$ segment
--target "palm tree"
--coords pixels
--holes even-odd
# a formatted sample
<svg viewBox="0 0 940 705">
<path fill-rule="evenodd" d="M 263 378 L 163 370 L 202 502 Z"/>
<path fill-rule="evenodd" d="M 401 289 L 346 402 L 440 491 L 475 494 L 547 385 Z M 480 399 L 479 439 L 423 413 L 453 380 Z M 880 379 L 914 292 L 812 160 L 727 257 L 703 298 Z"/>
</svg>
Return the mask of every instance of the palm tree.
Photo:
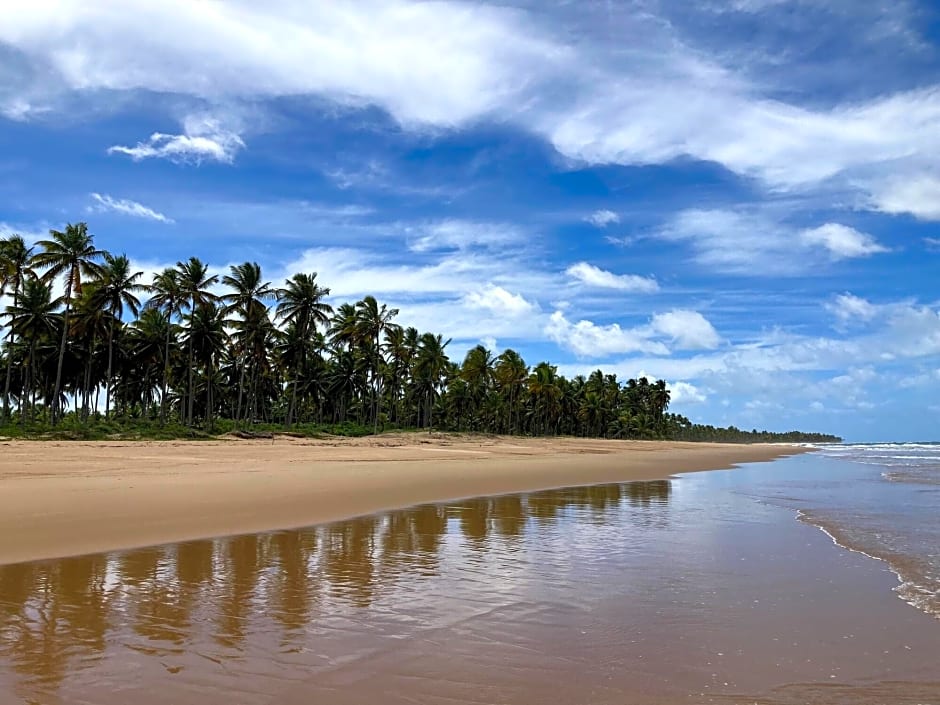
<svg viewBox="0 0 940 705">
<path fill-rule="evenodd" d="M 510 434 L 515 433 L 518 417 L 516 408 L 520 390 L 524 388 L 528 377 L 529 371 L 524 361 L 518 353 L 511 349 L 507 349 L 496 359 L 495 374 L 497 382 L 504 393 L 508 390 L 507 419 L 507 427 Z"/>
<path fill-rule="evenodd" d="M 104 372 L 101 368 L 101 352 L 99 342 L 107 338 L 114 317 L 106 310 L 104 300 L 98 293 L 98 281 L 93 281 L 83 287 L 82 294 L 75 298 L 70 329 L 70 337 L 71 343 L 69 361 L 73 366 L 72 387 L 76 400 L 76 409 L 78 409 L 78 397 L 81 396 L 81 419 L 86 422 L 91 410 L 92 390 L 99 388 L 104 378 Z M 84 372 L 79 380 L 79 362 L 83 362 Z M 71 375 L 65 374 L 65 380 L 69 379 Z"/>
<path fill-rule="evenodd" d="M 164 349 L 165 341 L 171 337 L 173 326 L 165 313 L 157 308 L 145 306 L 136 320 L 130 324 L 127 342 L 129 364 L 127 373 L 123 374 L 125 392 L 121 396 L 127 401 L 132 391 L 136 392 L 142 407 L 144 417 L 149 419 L 149 411 L 153 402 L 154 381 L 160 378 L 166 353 Z"/>
<path fill-rule="evenodd" d="M 333 308 L 322 300 L 330 294 L 330 288 L 320 287 L 316 280 L 317 272 L 311 274 L 299 273 L 286 281 L 286 286 L 277 291 L 278 303 L 275 316 L 292 326 L 291 338 L 299 339 L 292 365 L 292 393 L 288 416 L 288 426 L 292 423 L 296 408 L 297 385 L 300 376 L 306 369 L 308 347 L 305 343 L 316 330 L 317 325 L 328 325 Z"/>
<path fill-rule="evenodd" d="M 543 434 L 548 435 L 552 426 L 551 422 L 556 419 L 560 411 L 560 401 L 562 397 L 562 390 L 560 386 L 556 367 L 546 362 L 541 362 L 534 368 L 529 379 L 529 389 L 535 404 L 534 412 L 537 426 Z"/>
<path fill-rule="evenodd" d="M 239 392 L 241 392 L 246 371 L 248 375 L 248 389 L 247 402 L 244 406 L 246 420 L 257 416 L 258 386 L 264 375 L 270 371 L 270 358 L 267 352 L 273 348 L 277 332 L 269 318 L 267 309 L 264 305 L 248 307 L 246 318 L 241 320 L 229 321 L 235 330 L 233 335 L 240 360 L 238 366 Z M 236 419 L 241 419 L 241 393 L 239 393 L 239 404 Z"/>
<path fill-rule="evenodd" d="M 211 430 L 213 422 L 213 410 L 216 401 L 217 375 L 217 360 L 226 346 L 227 338 L 225 327 L 224 309 L 220 309 L 214 302 L 209 301 L 198 306 L 189 316 L 191 341 L 196 361 L 202 365 L 204 375 L 203 380 L 205 387 L 205 426 Z"/>
<path fill-rule="evenodd" d="M 658 380 L 652 384 L 650 393 L 653 410 L 653 415 L 658 424 L 663 424 L 664 416 L 671 400 L 671 394 L 664 380 Z"/>
<path fill-rule="evenodd" d="M 35 393 L 34 385 L 37 374 L 37 362 L 36 358 L 39 345 L 44 338 L 52 341 L 62 322 L 61 317 L 57 310 L 62 300 L 58 298 L 53 298 L 51 286 L 47 283 L 35 278 L 26 278 L 17 302 L 7 308 L 11 326 L 20 340 L 26 342 L 28 351 L 25 363 L 24 382 L 20 406 L 21 416 L 25 423 L 27 402 L 31 392 Z"/>
<path fill-rule="evenodd" d="M 578 417 L 587 427 L 591 435 L 598 436 L 603 435 L 603 431 L 606 427 L 606 421 L 609 410 L 602 395 L 596 391 L 590 390 L 584 393 L 578 411 Z"/>
<path fill-rule="evenodd" d="M 27 245 L 22 236 L 14 234 L 0 241 L 0 296 L 8 287 L 12 292 L 13 308 L 17 307 L 19 298 L 27 276 L 31 275 L 30 263 L 32 256 L 33 248 Z M 9 402 L 13 363 L 12 349 L 14 340 L 14 327 L 10 325 L 7 336 L 7 356 L 6 375 L 4 387 L 3 418 L 5 422 L 10 420 L 10 407 Z"/>
<path fill-rule="evenodd" d="M 367 296 L 356 305 L 357 317 L 357 329 L 360 334 L 360 339 L 369 343 L 372 348 L 373 359 L 371 368 L 372 382 L 371 388 L 374 425 L 374 433 L 377 433 L 381 401 L 379 386 L 380 375 L 381 353 L 380 340 L 383 333 L 393 325 L 390 321 L 400 313 L 398 308 L 389 309 L 386 304 L 379 305 L 376 299 L 371 296 Z"/>
<path fill-rule="evenodd" d="M 130 261 L 124 254 L 116 256 L 106 252 L 104 256 L 105 262 L 96 287 L 95 298 L 103 303 L 103 307 L 110 315 L 108 330 L 108 352 L 106 382 L 106 402 L 105 417 L 109 419 L 112 390 L 114 334 L 115 325 L 120 323 L 126 307 L 136 318 L 140 308 L 140 302 L 134 293 L 147 291 L 149 287 L 137 282 L 144 273 L 139 271 L 132 273 Z"/>
<path fill-rule="evenodd" d="M 267 308 L 265 301 L 274 298 L 276 292 L 271 288 L 270 282 L 263 282 L 260 265 L 256 262 L 246 262 L 240 265 L 230 266 L 230 273 L 222 278 L 222 283 L 234 291 L 221 297 L 227 304 L 223 310 L 225 314 L 235 313 L 240 316 L 243 328 L 249 325 L 261 325 L 266 317 Z M 244 383 L 249 358 L 243 352 L 239 360 L 238 406 L 240 415 Z M 257 330 L 247 332 L 257 335 Z M 253 394 L 253 388 L 248 395 Z"/>
<path fill-rule="evenodd" d="M 218 282 L 218 276 L 208 274 L 208 266 L 196 257 L 192 257 L 185 262 L 177 262 L 177 268 L 180 288 L 191 315 L 201 305 L 215 301 L 219 298 L 210 291 L 210 287 Z M 191 426 L 193 422 L 194 384 L 194 354 L 191 324 L 188 339 L 188 375 L 186 423 Z"/>
<path fill-rule="evenodd" d="M 91 277 L 100 276 L 101 268 L 96 261 L 102 258 L 105 253 L 94 246 L 93 237 L 89 234 L 85 222 L 76 224 L 67 224 L 64 231 L 50 230 L 51 239 L 41 241 L 37 244 L 44 249 L 33 257 L 33 265 L 38 268 L 47 270 L 44 275 L 45 281 L 50 281 L 61 275 L 65 277 L 65 291 L 64 300 L 65 306 L 55 382 L 51 420 L 54 425 L 60 415 L 59 410 L 63 366 L 68 338 L 70 313 L 73 295 L 81 295 L 82 276 Z"/>
<path fill-rule="evenodd" d="M 180 282 L 179 272 L 173 268 L 166 268 L 154 277 L 150 289 L 152 296 L 145 306 L 145 309 L 153 309 L 161 311 L 166 318 L 167 324 L 163 360 L 163 375 L 161 389 L 161 407 L 160 411 L 161 423 L 166 423 L 166 417 L 170 368 L 170 346 L 173 327 L 172 318 L 181 312 L 185 295 Z"/>
<path fill-rule="evenodd" d="M 421 394 L 425 399 L 425 419 L 430 434 L 432 427 L 433 401 L 438 392 L 438 388 L 441 384 L 449 363 L 445 350 L 451 341 L 443 341 L 443 336 L 426 333 L 419 338 L 417 357 L 416 355 L 414 378 Z"/>
<path fill-rule="evenodd" d="M 481 422 L 481 410 L 485 399 L 489 391 L 494 374 L 494 360 L 491 353 L 482 345 L 477 345 L 467 353 L 460 372 L 460 377 L 467 383 L 470 400 L 472 407 L 472 417 Z"/>
<path fill-rule="evenodd" d="M 402 396 L 417 346 L 417 330 L 412 327 L 405 329 L 399 326 L 394 326 L 386 331 L 385 342 L 384 346 L 389 358 L 388 378 L 389 382 L 388 386 L 393 407 L 395 423 L 400 423 L 401 413 Z"/>
<path fill-rule="evenodd" d="M 330 323 L 330 339 L 333 345 L 351 349 L 358 344 L 361 331 L 357 311 L 355 305 L 350 303 L 342 303 L 335 311 Z"/>
</svg>

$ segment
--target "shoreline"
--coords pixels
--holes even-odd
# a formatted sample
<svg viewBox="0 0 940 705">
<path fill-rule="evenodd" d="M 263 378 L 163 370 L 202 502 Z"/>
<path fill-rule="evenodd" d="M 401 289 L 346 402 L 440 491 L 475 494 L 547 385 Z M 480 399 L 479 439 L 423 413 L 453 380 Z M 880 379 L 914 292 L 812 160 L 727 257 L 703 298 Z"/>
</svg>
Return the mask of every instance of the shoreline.
<svg viewBox="0 0 940 705">
<path fill-rule="evenodd" d="M 808 450 L 798 445 L 750 445 L 657 441 L 629 441 L 564 438 L 542 439 L 464 435 L 393 434 L 357 439 L 304 440 L 281 438 L 275 440 L 90 442 L 14 441 L 0 443 L 0 564 L 19 563 L 192 540 L 305 527 L 421 504 L 566 487 L 669 478 L 679 473 L 726 469 L 743 463 L 768 461 Z"/>
</svg>

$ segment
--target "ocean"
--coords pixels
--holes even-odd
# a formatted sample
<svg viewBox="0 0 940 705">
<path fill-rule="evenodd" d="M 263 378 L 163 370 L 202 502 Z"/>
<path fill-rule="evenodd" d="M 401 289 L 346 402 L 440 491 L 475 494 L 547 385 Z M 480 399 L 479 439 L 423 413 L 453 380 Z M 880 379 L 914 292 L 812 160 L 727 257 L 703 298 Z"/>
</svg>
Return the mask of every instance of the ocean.
<svg viewBox="0 0 940 705">
<path fill-rule="evenodd" d="M 837 487 L 827 490 L 806 492 L 800 505 L 799 518 L 822 529 L 839 545 L 885 562 L 898 576 L 900 583 L 896 589 L 898 596 L 915 607 L 940 619 L 940 443 L 880 443 L 819 446 L 820 455 L 849 463 L 857 468 Z"/>
</svg>

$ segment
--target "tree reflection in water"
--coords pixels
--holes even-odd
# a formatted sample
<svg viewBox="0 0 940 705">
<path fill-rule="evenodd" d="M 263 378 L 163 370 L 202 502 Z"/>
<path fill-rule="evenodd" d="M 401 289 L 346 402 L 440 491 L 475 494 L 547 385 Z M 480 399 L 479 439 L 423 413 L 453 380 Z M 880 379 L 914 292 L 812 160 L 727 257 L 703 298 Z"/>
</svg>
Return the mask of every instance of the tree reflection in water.
<svg viewBox="0 0 940 705">
<path fill-rule="evenodd" d="M 281 651 L 299 651 L 317 623 L 344 609 L 370 608 L 378 601 L 397 598 L 438 577 L 449 552 L 449 534 L 480 557 L 499 545 L 504 560 L 547 524 L 568 516 L 590 524 L 669 521 L 663 509 L 670 499 L 670 480 L 556 490 L 423 506 L 301 530 L 188 542 L 173 546 L 0 567 L 0 659 L 12 666 L 17 689 L 29 700 L 43 701 L 75 670 L 92 669 L 108 648 L 124 646 L 149 657 L 164 659 L 183 654 L 198 640 L 204 649 L 206 637 L 219 651 L 211 659 L 235 659 L 258 632 L 276 630 Z"/>
</svg>

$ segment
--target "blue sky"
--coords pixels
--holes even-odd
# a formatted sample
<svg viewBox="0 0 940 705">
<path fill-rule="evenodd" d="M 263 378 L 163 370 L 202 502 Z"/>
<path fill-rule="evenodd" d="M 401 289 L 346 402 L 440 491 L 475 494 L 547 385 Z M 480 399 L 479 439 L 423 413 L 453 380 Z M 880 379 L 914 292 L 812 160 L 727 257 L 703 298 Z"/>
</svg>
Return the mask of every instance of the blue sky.
<svg viewBox="0 0 940 705">
<path fill-rule="evenodd" d="M 340 302 L 370 293 L 402 310 L 399 322 L 451 336 L 454 357 L 481 341 L 496 351 L 513 346 L 532 364 L 548 358 L 568 376 L 593 370 L 666 378 L 673 390 L 675 410 L 711 424 L 833 431 L 852 439 L 936 439 L 940 406 L 940 9 L 931 2 L 823 0 L 674 0 L 463 2 L 244 0 L 84 1 L 34 0 L 6 10 L 0 28 L 0 230 L 37 238 L 67 222 L 86 220 L 101 247 L 125 252 L 148 273 L 195 254 L 222 271 L 234 263 L 256 259 L 275 283 L 294 271 L 316 271 Z"/>
</svg>

